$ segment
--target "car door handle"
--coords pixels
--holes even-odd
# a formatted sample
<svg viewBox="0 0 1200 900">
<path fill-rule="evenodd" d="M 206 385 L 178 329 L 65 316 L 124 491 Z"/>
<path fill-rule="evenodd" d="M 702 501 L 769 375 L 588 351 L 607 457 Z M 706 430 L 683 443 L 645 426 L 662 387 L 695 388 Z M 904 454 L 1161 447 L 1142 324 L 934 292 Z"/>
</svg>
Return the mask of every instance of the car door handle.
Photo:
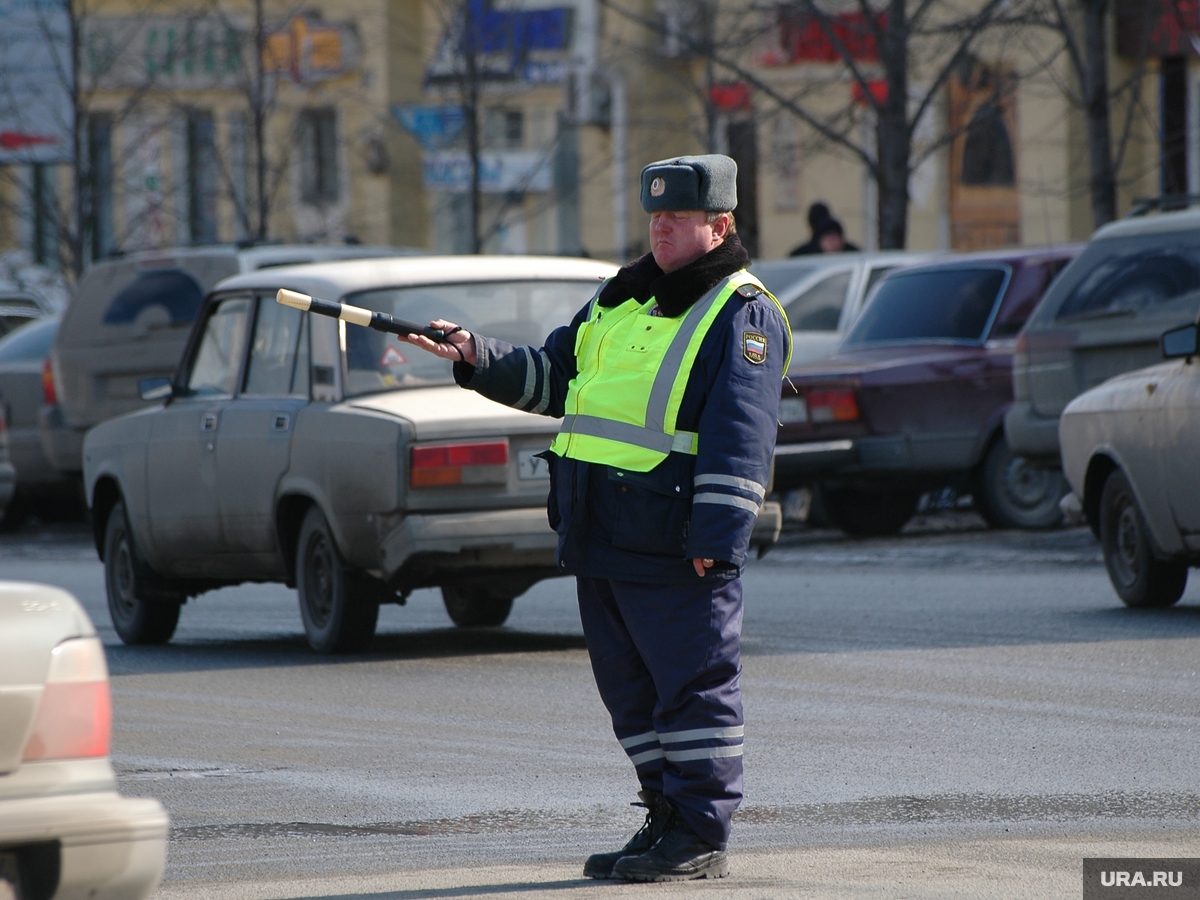
<svg viewBox="0 0 1200 900">
<path fill-rule="evenodd" d="M 288 414 L 278 413 L 273 416 L 272 423 L 272 430 L 279 432 L 286 432 L 290 424 L 290 417 Z"/>
<path fill-rule="evenodd" d="M 210 432 L 215 431 L 217 427 L 218 417 L 216 413 L 211 412 L 203 414 L 201 424 L 201 430 L 204 432 Z"/>
</svg>

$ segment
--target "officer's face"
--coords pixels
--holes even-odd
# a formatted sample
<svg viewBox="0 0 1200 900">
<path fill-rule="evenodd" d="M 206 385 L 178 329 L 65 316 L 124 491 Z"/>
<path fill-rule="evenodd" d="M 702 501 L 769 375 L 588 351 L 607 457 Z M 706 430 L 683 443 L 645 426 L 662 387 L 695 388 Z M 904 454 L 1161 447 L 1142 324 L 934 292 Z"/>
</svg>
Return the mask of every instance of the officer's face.
<svg viewBox="0 0 1200 900">
<path fill-rule="evenodd" d="M 707 221 L 707 213 L 703 211 L 670 211 L 652 213 L 650 224 L 650 246 L 655 260 L 664 272 L 671 272 L 699 259 L 723 241 L 725 228 L 723 224 L 726 217 L 718 218 L 713 224 Z"/>
</svg>

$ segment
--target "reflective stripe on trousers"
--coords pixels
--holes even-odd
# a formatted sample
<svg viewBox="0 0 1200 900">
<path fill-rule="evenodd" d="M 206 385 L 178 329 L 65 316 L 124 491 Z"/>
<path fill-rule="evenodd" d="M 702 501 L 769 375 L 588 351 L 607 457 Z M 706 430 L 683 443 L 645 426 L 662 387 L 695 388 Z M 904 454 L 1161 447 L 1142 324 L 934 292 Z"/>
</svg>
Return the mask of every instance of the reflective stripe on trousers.
<svg viewBox="0 0 1200 900">
<path fill-rule="evenodd" d="M 643 787 L 666 794 L 697 833 L 716 846 L 724 846 L 728 839 L 731 816 L 741 801 L 743 724 L 739 685 L 742 596 L 740 579 L 722 580 L 711 578 L 684 585 L 655 585 L 604 579 L 578 578 L 580 612 L 596 682 L 624 752 L 628 755 Z"/>
</svg>

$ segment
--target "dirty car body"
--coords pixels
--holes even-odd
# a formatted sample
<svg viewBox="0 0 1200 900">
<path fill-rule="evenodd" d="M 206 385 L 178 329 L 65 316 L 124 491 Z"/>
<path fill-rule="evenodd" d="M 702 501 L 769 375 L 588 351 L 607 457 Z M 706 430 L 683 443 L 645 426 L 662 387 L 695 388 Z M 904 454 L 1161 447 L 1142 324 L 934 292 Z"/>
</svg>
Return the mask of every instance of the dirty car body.
<svg viewBox="0 0 1200 900">
<path fill-rule="evenodd" d="M 793 370 L 783 389 L 780 432 L 776 452 L 776 487 L 816 486 L 832 521 L 850 533 L 875 534 L 897 532 L 913 514 L 921 492 L 949 485 L 975 494 L 987 517 L 999 525 L 1047 525 L 1057 520 L 1060 479 L 1030 471 L 1009 453 L 1003 440 L 1002 417 L 1011 400 L 1011 360 L 1016 335 L 1056 273 L 1076 254 L 1077 248 L 979 253 L 910 267 L 890 274 L 880 285 L 864 312 L 831 359 Z"/>
<path fill-rule="evenodd" d="M 460 625 L 501 624 L 517 595 L 554 571 L 555 536 L 546 519 L 548 472 L 536 454 L 548 448 L 558 422 L 501 406 L 454 386 L 450 364 L 377 332 L 280 306 L 274 298 L 279 287 L 377 309 L 413 322 L 445 317 L 473 331 L 534 346 L 584 304 L 616 267 L 595 261 L 506 257 L 428 257 L 331 263 L 263 271 L 226 280 L 205 301 L 164 404 L 101 424 L 87 434 L 84 455 L 85 481 L 118 634 L 133 642 L 167 640 L 181 600 L 211 588 L 246 581 L 281 582 L 298 587 L 309 642 L 318 650 L 349 650 L 369 642 L 379 602 L 402 602 L 412 588 L 440 585 L 450 616 Z"/>
<path fill-rule="evenodd" d="M 1200 439 L 1200 358 L 1197 354 L 1196 324 L 1167 331 L 1162 338 L 1162 352 L 1168 361 L 1117 376 L 1078 396 L 1065 407 L 1059 426 L 1063 470 L 1081 504 L 1088 524 L 1100 540 L 1111 583 L 1121 600 L 1130 607 L 1165 607 L 1178 602 L 1186 585 L 1189 567 L 1200 565 L 1200 472 L 1196 471 L 1194 449 Z"/>
</svg>

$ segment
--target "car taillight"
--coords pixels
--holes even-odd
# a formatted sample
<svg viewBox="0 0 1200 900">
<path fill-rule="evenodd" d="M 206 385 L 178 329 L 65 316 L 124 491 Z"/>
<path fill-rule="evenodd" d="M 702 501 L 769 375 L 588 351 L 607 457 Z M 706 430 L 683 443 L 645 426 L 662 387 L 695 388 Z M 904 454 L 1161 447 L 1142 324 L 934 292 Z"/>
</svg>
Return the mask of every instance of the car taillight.
<svg viewBox="0 0 1200 900">
<path fill-rule="evenodd" d="M 492 483 L 505 480 L 508 461 L 508 441 L 492 441 L 488 442 L 452 444 L 411 448 L 410 484 L 414 487 L 426 487 L 478 483 Z"/>
<path fill-rule="evenodd" d="M 816 424 L 822 423 L 854 421 L 858 419 L 860 414 L 855 393 L 850 389 L 811 390 L 807 395 L 807 404 L 810 421 Z"/>
<path fill-rule="evenodd" d="M 1023 328 L 1018 334 L 1014 350 L 1018 353 L 1028 353 L 1029 347 L 1028 337 L 1026 332 Z"/>
<path fill-rule="evenodd" d="M 108 755 L 111 731 L 111 702 L 107 670 L 103 648 L 98 638 L 77 638 L 64 641 L 53 649 L 50 667 L 31 733 L 24 750 L 23 762 L 102 757 Z"/>
<path fill-rule="evenodd" d="M 52 365 L 49 357 L 46 357 L 43 364 L 41 378 L 44 402 L 48 405 L 57 405 L 57 400 L 56 389 Z"/>
</svg>

